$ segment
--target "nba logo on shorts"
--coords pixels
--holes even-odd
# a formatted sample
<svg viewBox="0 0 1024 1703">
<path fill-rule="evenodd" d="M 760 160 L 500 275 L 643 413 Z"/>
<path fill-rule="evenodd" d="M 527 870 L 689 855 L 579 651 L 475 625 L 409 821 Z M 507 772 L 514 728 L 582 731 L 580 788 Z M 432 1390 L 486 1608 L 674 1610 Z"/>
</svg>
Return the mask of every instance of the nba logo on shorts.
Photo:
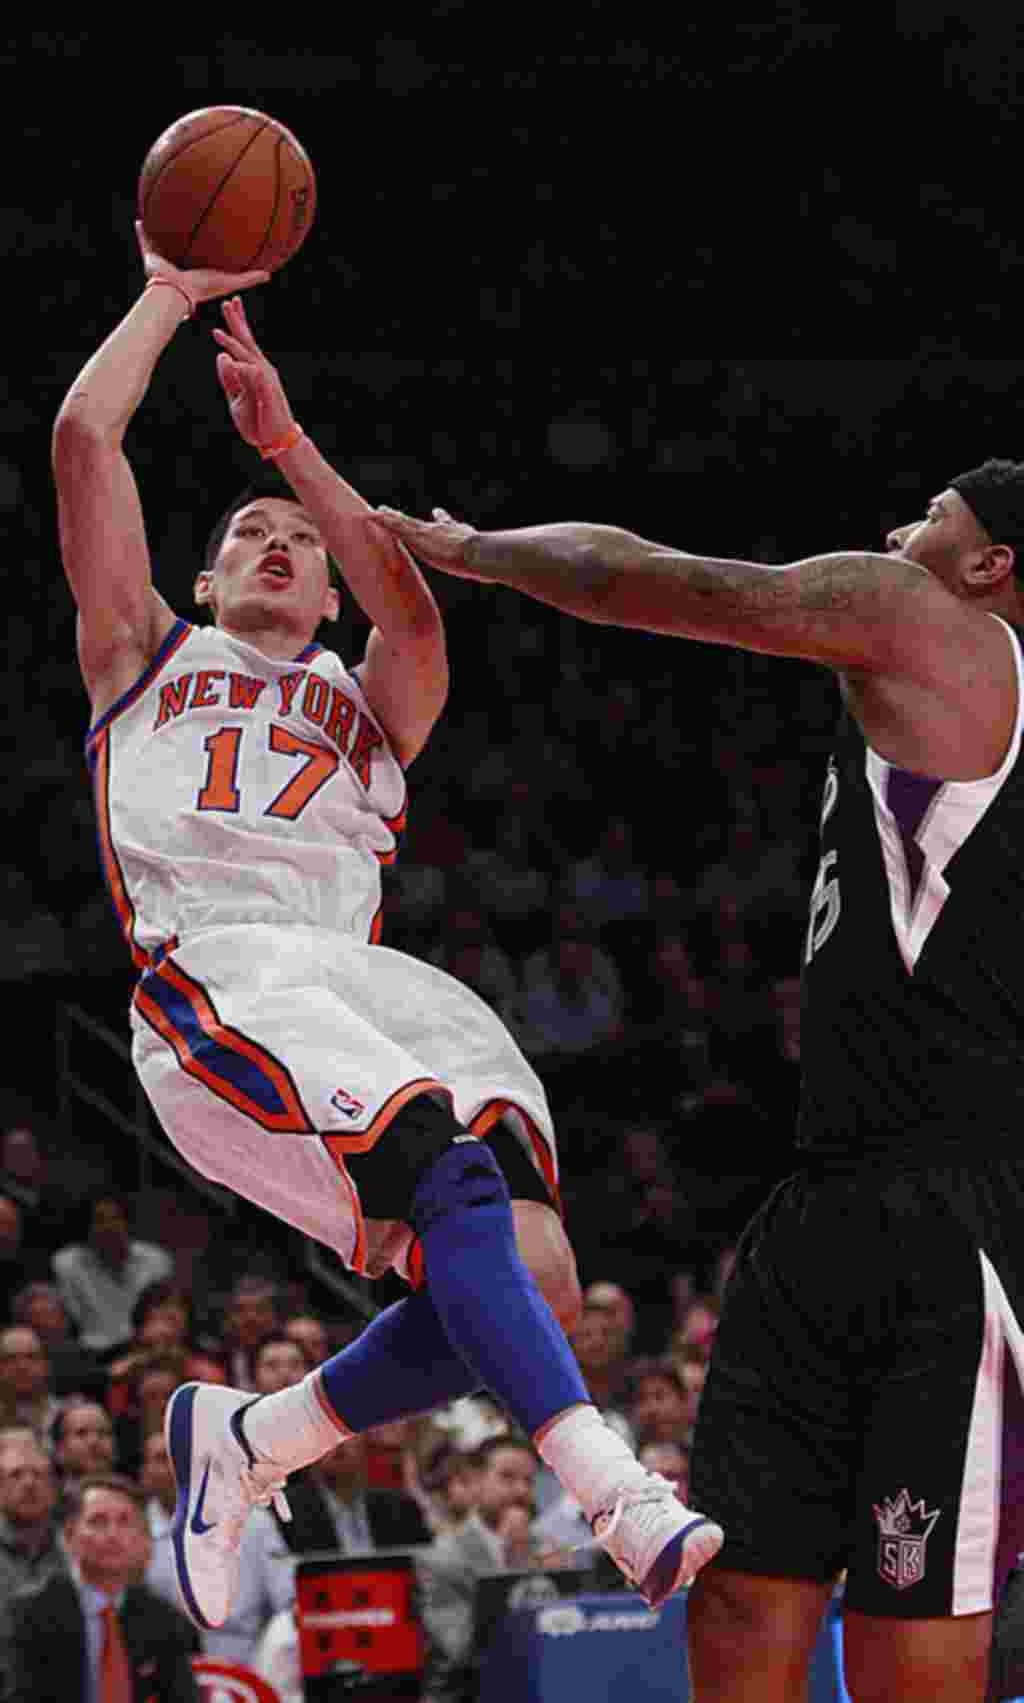
<svg viewBox="0 0 1024 1703">
<path fill-rule="evenodd" d="M 341 1088 L 331 1096 L 331 1104 L 347 1118 L 356 1118 L 366 1110 L 364 1104 Z"/>
<path fill-rule="evenodd" d="M 911 1502 L 908 1491 L 905 1487 L 895 1499 L 885 1498 L 881 1506 L 873 1505 L 879 1533 L 878 1571 L 882 1579 L 899 1590 L 915 1585 L 924 1577 L 927 1540 L 942 1510 L 926 1510 L 923 1498 L 916 1504 Z"/>
</svg>

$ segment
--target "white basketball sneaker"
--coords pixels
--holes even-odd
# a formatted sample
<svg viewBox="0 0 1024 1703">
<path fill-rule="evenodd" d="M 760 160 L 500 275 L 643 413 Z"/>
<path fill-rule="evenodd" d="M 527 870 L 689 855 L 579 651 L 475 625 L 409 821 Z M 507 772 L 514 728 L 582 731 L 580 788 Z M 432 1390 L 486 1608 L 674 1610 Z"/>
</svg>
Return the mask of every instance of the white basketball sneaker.
<svg viewBox="0 0 1024 1703">
<path fill-rule="evenodd" d="M 236 1597 L 239 1579 L 239 1547 L 243 1528 L 252 1508 L 273 1503 L 283 1520 L 292 1517 L 282 1490 L 288 1473 L 274 1463 L 258 1460 L 249 1446 L 240 1422 L 243 1412 L 256 1398 L 240 1390 L 191 1382 L 177 1389 L 168 1402 L 165 1418 L 165 1438 L 179 1488 L 172 1530 L 173 1550 L 180 1593 L 188 1615 L 201 1630 L 222 1626 Z"/>
<path fill-rule="evenodd" d="M 674 1486 L 659 1474 L 650 1473 L 646 1483 L 622 1491 L 611 1509 L 597 1516 L 593 1523 L 595 1538 L 652 1608 L 658 1607 L 676 1590 L 689 1585 L 701 1568 L 717 1554 L 725 1538 L 721 1527 L 706 1517 L 695 1514 L 678 1500 Z"/>
</svg>

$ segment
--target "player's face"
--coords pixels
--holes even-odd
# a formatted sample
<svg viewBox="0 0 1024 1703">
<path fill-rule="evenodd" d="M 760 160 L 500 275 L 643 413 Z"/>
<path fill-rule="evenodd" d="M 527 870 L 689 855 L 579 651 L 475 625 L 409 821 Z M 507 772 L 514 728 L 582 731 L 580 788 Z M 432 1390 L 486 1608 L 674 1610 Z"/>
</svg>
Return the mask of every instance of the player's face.
<svg viewBox="0 0 1024 1703">
<path fill-rule="evenodd" d="M 314 632 L 321 619 L 334 617 L 337 612 L 337 592 L 330 586 L 327 551 L 318 528 L 302 506 L 282 498 L 260 498 L 233 516 L 220 549 L 213 575 L 201 575 L 197 587 L 200 600 L 212 603 L 218 624 L 250 626 L 281 625 L 292 631 Z"/>
<path fill-rule="evenodd" d="M 959 593 L 964 569 L 980 562 L 991 542 L 969 507 L 955 490 L 948 489 L 929 500 L 923 516 L 891 531 L 886 538 L 887 551 L 915 562 L 933 574 L 954 593 Z"/>
</svg>

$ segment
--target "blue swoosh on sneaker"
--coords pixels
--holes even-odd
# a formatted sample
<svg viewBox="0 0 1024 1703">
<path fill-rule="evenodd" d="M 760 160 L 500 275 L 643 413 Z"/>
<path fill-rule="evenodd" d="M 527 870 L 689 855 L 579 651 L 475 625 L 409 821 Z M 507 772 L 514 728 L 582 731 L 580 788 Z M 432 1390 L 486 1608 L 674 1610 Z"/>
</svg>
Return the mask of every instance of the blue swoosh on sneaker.
<svg viewBox="0 0 1024 1703">
<path fill-rule="evenodd" d="M 194 1511 L 190 1523 L 190 1528 L 195 1535 L 199 1536 L 203 1535 L 215 1527 L 218 1522 L 205 1522 L 202 1518 L 202 1509 L 207 1489 L 211 1463 L 208 1462 L 201 1481 Z"/>
</svg>

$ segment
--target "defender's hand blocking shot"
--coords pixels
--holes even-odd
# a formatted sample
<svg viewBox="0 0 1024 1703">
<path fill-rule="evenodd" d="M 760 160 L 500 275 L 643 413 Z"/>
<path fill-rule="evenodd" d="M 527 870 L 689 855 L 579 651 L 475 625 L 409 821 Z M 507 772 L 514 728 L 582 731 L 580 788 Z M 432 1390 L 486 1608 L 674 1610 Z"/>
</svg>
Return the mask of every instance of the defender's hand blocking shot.
<svg viewBox="0 0 1024 1703">
<path fill-rule="evenodd" d="M 140 232 L 149 284 L 72 385 L 54 427 L 53 453 L 63 563 L 78 606 L 78 653 L 93 712 L 87 742 L 105 873 L 139 976 L 131 1013 L 134 1065 L 167 1135 L 198 1170 L 335 1249 L 356 1273 L 401 1273 L 413 1293 L 381 1314 L 354 1343 L 295 1387 L 254 1400 L 235 1390 L 189 1383 L 169 1401 L 166 1430 L 179 1488 L 172 1543 L 183 1600 L 198 1626 L 222 1624 L 236 1591 L 240 1532 L 251 1506 L 279 1496 L 288 1472 L 319 1458 L 346 1436 L 488 1387 L 592 1519 L 598 1539 L 653 1604 L 690 1580 L 723 1541 L 719 1526 L 681 1506 L 670 1482 L 645 1470 L 592 1404 L 562 1329 L 580 1310 L 575 1263 L 561 1223 L 554 1130 L 541 1083 L 490 1007 L 444 972 L 378 944 L 382 864 L 394 860 L 406 815 L 405 769 L 421 750 L 446 700 L 448 672 L 442 619 L 423 575 L 401 543 L 365 522 L 369 506 L 324 459 L 294 418 L 279 376 L 259 348 L 237 298 L 226 303 L 217 368 L 237 431 L 281 472 L 236 496 L 215 526 L 194 583 L 203 626 L 178 617 L 153 586 L 141 506 L 123 440 L 161 354 L 195 302 L 232 293 L 265 277 L 179 270 L 154 253 Z M 364 657 L 351 669 L 316 638 L 347 590 L 372 623 Z"/>
<path fill-rule="evenodd" d="M 370 522 L 442 570 L 514 588 L 579 618 L 819 662 L 837 671 L 844 707 L 823 789 L 820 858 L 803 949 L 801 1170 L 773 1195 L 742 1238 L 698 1418 L 690 1482 L 692 1495 L 729 1534 L 723 1555 L 697 1579 L 688 1602 L 692 1683 L 697 1701 L 779 1703 L 804 1694 L 811 1651 L 836 1577 L 845 1569 L 845 1676 L 854 1699 L 982 1700 L 986 1693 L 993 1607 L 1024 1544 L 1024 1512 L 1015 1468 L 1024 1440 L 1024 1164 L 1019 1155 L 1024 1096 L 1024 787 L 1021 635 L 1024 630 L 1024 464 L 992 459 L 951 480 L 915 521 L 888 534 L 885 553 L 837 553 L 777 567 L 690 555 L 615 527 L 575 524 L 480 532 L 435 509 L 432 522 L 381 509 Z"/>
</svg>

